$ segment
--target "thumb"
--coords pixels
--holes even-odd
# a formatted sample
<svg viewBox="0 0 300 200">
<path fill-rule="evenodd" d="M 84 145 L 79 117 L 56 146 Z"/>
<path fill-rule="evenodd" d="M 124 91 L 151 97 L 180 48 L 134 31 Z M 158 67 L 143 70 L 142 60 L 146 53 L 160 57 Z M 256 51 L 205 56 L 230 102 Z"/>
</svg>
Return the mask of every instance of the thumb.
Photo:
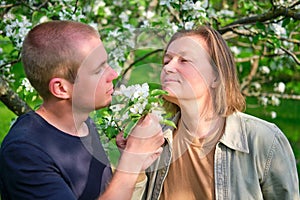
<svg viewBox="0 0 300 200">
<path fill-rule="evenodd" d="M 161 154 L 163 150 L 163 148 L 161 147 L 159 148 L 154 152 L 150 155 L 149 156 L 145 162 L 144 161 L 143 169 L 141 170 L 146 170 Z"/>
</svg>

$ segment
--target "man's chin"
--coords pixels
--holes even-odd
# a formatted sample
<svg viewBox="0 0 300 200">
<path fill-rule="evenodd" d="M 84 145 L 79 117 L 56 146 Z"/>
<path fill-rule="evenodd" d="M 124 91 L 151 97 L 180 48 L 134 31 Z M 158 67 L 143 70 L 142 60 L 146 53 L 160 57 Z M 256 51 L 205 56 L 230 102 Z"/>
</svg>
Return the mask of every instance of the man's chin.
<svg viewBox="0 0 300 200">
<path fill-rule="evenodd" d="M 98 105 L 98 107 L 96 104 L 95 109 L 96 110 L 97 110 L 107 107 L 111 105 L 111 100 L 106 103 L 102 105 Z"/>
</svg>

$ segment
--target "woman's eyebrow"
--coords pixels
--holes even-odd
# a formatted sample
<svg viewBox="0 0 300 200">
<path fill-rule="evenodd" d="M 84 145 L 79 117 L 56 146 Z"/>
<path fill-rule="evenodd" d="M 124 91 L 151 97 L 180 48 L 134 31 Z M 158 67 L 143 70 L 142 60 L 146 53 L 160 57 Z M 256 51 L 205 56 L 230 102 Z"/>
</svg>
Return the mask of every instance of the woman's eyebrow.
<svg viewBox="0 0 300 200">
<path fill-rule="evenodd" d="M 167 51 L 169 52 L 166 52 L 165 56 L 169 58 L 173 57 L 174 55 L 177 56 L 184 57 L 188 55 L 189 54 L 185 51 L 181 51 L 174 53 L 176 52 Z"/>
</svg>

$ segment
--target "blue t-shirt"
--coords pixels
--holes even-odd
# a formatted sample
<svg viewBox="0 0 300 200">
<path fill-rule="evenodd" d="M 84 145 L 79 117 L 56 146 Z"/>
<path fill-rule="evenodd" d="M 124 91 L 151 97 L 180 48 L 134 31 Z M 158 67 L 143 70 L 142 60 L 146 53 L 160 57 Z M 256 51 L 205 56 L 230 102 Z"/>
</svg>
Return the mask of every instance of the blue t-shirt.
<svg viewBox="0 0 300 200">
<path fill-rule="evenodd" d="M 91 200 L 97 198 L 104 190 L 111 178 L 112 174 L 108 159 L 106 155 L 99 139 L 98 133 L 91 119 L 86 120 L 89 130 L 89 135 L 85 137 L 78 137 L 67 134 L 59 130 L 50 124 L 37 114 L 32 111 L 18 118 L 5 138 L 2 143 L 0 154 L 0 188 L 2 200 L 11 199 L 46 199 L 61 200 L 81 199 Z"/>
</svg>

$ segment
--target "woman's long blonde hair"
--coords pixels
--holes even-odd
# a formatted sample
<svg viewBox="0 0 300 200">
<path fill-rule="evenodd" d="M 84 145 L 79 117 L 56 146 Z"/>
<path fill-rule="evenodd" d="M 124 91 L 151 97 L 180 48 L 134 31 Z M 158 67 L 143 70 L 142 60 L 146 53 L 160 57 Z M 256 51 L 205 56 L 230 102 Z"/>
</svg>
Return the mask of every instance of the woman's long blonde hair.
<svg viewBox="0 0 300 200">
<path fill-rule="evenodd" d="M 219 82 L 219 85 L 212 92 L 212 98 L 214 101 L 215 112 L 219 115 L 225 117 L 237 111 L 244 111 L 246 106 L 244 97 L 241 92 L 240 87 L 239 81 L 237 76 L 236 67 L 233 56 L 228 46 L 225 41 L 219 33 L 215 30 L 209 26 L 201 26 L 196 29 L 190 30 L 183 30 L 176 33 L 172 37 L 167 45 L 166 50 L 167 50 L 170 44 L 177 39 L 187 36 L 191 36 L 198 37 L 206 43 L 208 54 L 211 60 L 212 67 L 215 72 Z M 170 111 L 178 110 L 177 106 L 173 106 L 166 102 L 166 109 Z"/>
</svg>

